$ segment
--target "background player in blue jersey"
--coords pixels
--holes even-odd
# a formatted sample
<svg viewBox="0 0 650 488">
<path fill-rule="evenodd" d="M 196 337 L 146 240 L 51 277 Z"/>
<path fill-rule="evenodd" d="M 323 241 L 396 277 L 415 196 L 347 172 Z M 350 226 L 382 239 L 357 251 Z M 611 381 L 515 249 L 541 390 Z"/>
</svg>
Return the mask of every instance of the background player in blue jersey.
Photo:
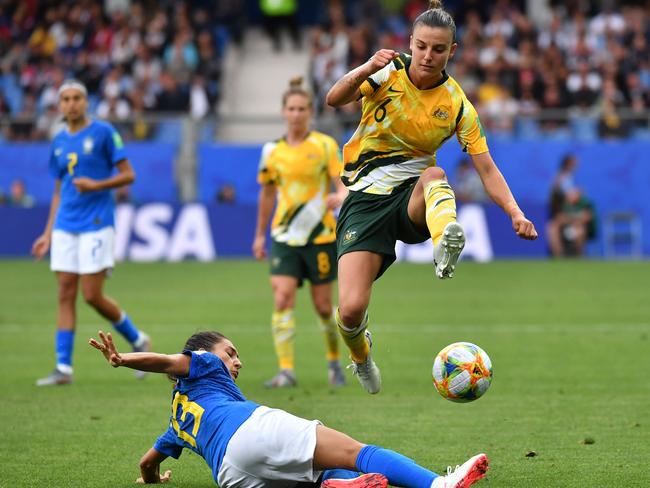
<svg viewBox="0 0 650 488">
<path fill-rule="evenodd" d="M 137 329 L 116 302 L 102 293 L 106 272 L 114 267 L 113 243 L 114 239 L 114 203 L 110 190 L 134 182 L 135 174 L 126 156 L 121 137 L 109 123 L 90 119 L 87 115 L 87 93 L 84 85 L 74 80 L 68 80 L 59 88 L 59 107 L 66 121 L 66 128 L 57 134 L 52 142 L 49 166 L 50 173 L 55 179 L 55 187 L 51 201 L 49 216 L 44 233 L 37 238 L 32 247 L 32 254 L 40 259 L 51 249 L 51 269 L 56 273 L 58 285 L 58 306 L 56 344 L 56 368 L 50 375 L 37 381 L 38 386 L 69 384 L 72 380 L 72 356 L 76 323 L 76 299 L 79 287 L 86 302 L 113 324 L 120 334 L 131 343 L 135 351 L 149 350 L 149 337 Z"/>
<path fill-rule="evenodd" d="M 315 486 L 321 481 L 324 488 L 386 488 L 387 484 L 410 488 L 466 488 L 484 476 L 489 464 L 485 454 L 478 454 L 445 476 L 440 476 L 396 452 L 376 446 L 365 445 L 340 432 L 324 426 L 317 420 L 309 421 L 292 415 L 282 410 L 269 408 L 247 400 L 235 383 L 242 365 L 237 349 L 231 341 L 217 332 L 199 332 L 188 338 L 181 354 L 133 353 L 120 354 L 117 350 L 110 335 L 99 331 L 100 341 L 91 338 L 89 344 L 99 350 L 113 367 L 124 366 L 142 371 L 165 373 L 175 379 L 169 428 L 144 455 L 140 462 L 141 477 L 137 482 L 154 483 L 170 480 L 171 470 L 160 475 L 160 464 L 168 457 L 178 458 L 183 448 L 188 448 L 202 456 L 210 467 L 215 481 L 222 488 L 292 488 L 300 483 Z"/>
</svg>

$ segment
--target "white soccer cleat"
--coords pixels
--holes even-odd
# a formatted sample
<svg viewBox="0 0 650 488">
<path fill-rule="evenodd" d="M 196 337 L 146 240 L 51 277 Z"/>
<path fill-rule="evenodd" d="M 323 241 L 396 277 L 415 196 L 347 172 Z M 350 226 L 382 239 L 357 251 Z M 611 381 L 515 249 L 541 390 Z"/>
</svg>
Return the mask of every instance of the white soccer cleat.
<svg viewBox="0 0 650 488">
<path fill-rule="evenodd" d="M 289 388 L 297 386 L 297 381 L 293 371 L 286 369 L 281 369 L 274 377 L 264 383 L 265 388 Z"/>
<path fill-rule="evenodd" d="M 379 369 L 372 359 L 370 351 L 368 355 L 363 363 L 358 363 L 354 362 L 347 367 L 352 369 L 354 375 L 356 375 L 359 381 L 366 391 L 371 394 L 375 394 L 379 392 L 381 387 L 381 377 Z M 370 349 L 372 349 L 372 340 L 370 331 L 366 330 L 365 335 L 369 345 Z"/>
<path fill-rule="evenodd" d="M 452 278 L 454 274 L 456 264 L 463 249 L 465 244 L 465 235 L 462 227 L 458 222 L 454 221 L 447 224 L 444 229 L 440 240 L 434 249 L 434 264 L 436 275 L 439 279 Z"/>
<path fill-rule="evenodd" d="M 36 383 L 37 386 L 55 386 L 66 385 L 72 383 L 72 375 L 64 373 L 57 369 L 55 369 L 48 376 L 37 380 Z"/>
<path fill-rule="evenodd" d="M 143 332 L 140 332 L 140 336 L 138 340 L 138 345 L 133 345 L 133 352 L 151 352 L 151 340 L 149 336 Z M 149 373 L 145 371 L 135 370 L 134 373 L 137 379 L 142 379 Z"/>
<path fill-rule="evenodd" d="M 436 478 L 432 483 L 431 488 L 467 488 L 477 481 L 484 477 L 488 469 L 489 461 L 486 455 L 481 453 L 471 458 L 460 466 L 456 466 L 455 470 L 452 470 L 451 466 L 447 468 L 447 475 Z"/>
</svg>

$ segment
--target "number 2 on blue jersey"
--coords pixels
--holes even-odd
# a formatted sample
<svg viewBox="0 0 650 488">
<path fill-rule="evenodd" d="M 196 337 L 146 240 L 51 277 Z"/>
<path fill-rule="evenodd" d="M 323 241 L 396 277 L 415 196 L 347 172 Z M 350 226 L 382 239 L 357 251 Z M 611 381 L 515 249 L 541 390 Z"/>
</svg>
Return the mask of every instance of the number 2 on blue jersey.
<svg viewBox="0 0 650 488">
<path fill-rule="evenodd" d="M 202 416 L 204 412 L 204 408 L 194 402 L 190 401 L 186 395 L 182 395 L 178 392 L 175 393 L 172 405 L 172 425 L 179 438 L 185 441 L 195 448 L 197 447 L 196 440 L 201 421 Z M 180 429 L 179 421 L 184 422 L 188 413 L 191 414 L 194 419 L 194 425 L 192 429 L 191 434 Z M 178 408 L 179 404 L 182 408 L 182 412 L 179 419 L 178 415 Z"/>
<path fill-rule="evenodd" d="M 78 163 L 78 156 L 76 152 L 72 152 L 67 154 L 68 161 L 67 168 L 69 175 L 74 175 L 74 169 L 75 167 Z"/>
</svg>

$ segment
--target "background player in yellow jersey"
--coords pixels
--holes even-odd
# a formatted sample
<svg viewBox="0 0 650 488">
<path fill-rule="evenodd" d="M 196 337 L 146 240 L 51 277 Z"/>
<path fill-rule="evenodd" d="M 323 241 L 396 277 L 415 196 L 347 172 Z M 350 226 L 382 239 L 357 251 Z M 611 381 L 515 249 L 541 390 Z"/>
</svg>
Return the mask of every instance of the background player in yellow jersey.
<svg viewBox="0 0 650 488">
<path fill-rule="evenodd" d="M 475 110 L 456 81 L 444 69 L 456 50 L 454 19 L 443 9 L 441 1 L 430 1 L 429 9 L 415 19 L 410 43 L 411 55 L 401 54 L 389 49 L 381 49 L 366 62 L 339 79 L 328 93 L 327 103 L 335 107 L 362 98 L 362 117 L 359 127 L 344 148 L 342 180 L 351 192 L 341 208 L 337 227 L 339 266 L 339 306 L 336 319 L 341 333 L 350 350 L 355 372 L 368 393 L 378 393 L 381 383 L 380 372 L 371 357 L 367 310 L 373 282 L 395 261 L 394 245 L 397 239 L 409 243 L 422 242 L 429 238 L 433 239 L 435 273 L 440 278 L 451 278 L 465 242 L 463 229 L 456 221 L 455 197 L 443 170 L 436 166 L 435 151 L 455 133 L 464 150 L 468 152 L 488 194 L 507 213 L 518 236 L 525 239 L 536 239 L 536 229 L 520 209 L 505 180 L 490 155 L 483 130 Z"/>
<path fill-rule="evenodd" d="M 266 258 L 265 238 L 267 226 L 277 200 L 277 205 L 271 227 L 272 240 L 270 261 L 271 281 L 275 309 L 272 316 L 272 331 L 280 368 L 278 374 L 265 384 L 269 387 L 295 386 L 294 361 L 294 341 L 295 329 L 294 312 L 296 292 L 304 279 L 311 281 L 311 296 L 325 338 L 330 384 L 337 387 L 346 383 L 340 364 L 337 327 L 333 316 L 332 283 L 336 278 L 336 221 L 331 209 L 338 207 L 347 195 L 347 191 L 340 178 L 341 164 L 338 145 L 332 137 L 309 129 L 312 116 L 312 100 L 310 94 L 301 87 L 302 77 L 290 81 L 290 86 L 283 96 L 282 113 L 287 125 L 287 134 L 279 140 L 265 144 L 259 165 L 258 182 L 262 185 L 258 203 L 258 216 L 253 251 L 257 260 Z M 333 184 L 336 192 L 330 193 Z"/>
</svg>

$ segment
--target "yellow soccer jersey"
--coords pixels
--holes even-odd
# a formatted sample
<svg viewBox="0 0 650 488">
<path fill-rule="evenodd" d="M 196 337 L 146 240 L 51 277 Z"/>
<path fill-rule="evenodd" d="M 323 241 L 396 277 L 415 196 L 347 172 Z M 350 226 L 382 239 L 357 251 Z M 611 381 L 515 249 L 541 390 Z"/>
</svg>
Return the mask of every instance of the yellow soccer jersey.
<svg viewBox="0 0 650 488">
<path fill-rule="evenodd" d="M 332 211 L 327 209 L 325 199 L 330 190 L 332 177 L 338 177 L 342 168 L 338 145 L 334 139 L 324 134 L 312 131 L 304 141 L 297 146 L 290 146 L 284 138 L 264 145 L 258 172 L 258 183 L 263 184 L 271 184 L 277 186 L 278 200 L 272 223 L 271 234 L 274 240 L 293 246 L 303 246 L 307 244 L 322 244 L 334 242 L 336 238 L 335 232 L 336 222 Z"/>
<path fill-rule="evenodd" d="M 464 151 L 470 154 L 480 154 L 488 151 L 486 139 L 476 111 L 456 81 L 443 72 L 443 78 L 435 87 L 425 90 L 417 89 L 410 80 L 407 72 L 412 57 L 401 53 L 394 61 L 364 81 L 360 88 L 363 98 L 361 120 L 359 126 L 343 150 L 344 169 L 342 173 L 342 181 L 350 190 L 376 194 L 389 194 L 416 181 L 425 168 L 436 165 L 435 151 L 455 133 Z"/>
</svg>

